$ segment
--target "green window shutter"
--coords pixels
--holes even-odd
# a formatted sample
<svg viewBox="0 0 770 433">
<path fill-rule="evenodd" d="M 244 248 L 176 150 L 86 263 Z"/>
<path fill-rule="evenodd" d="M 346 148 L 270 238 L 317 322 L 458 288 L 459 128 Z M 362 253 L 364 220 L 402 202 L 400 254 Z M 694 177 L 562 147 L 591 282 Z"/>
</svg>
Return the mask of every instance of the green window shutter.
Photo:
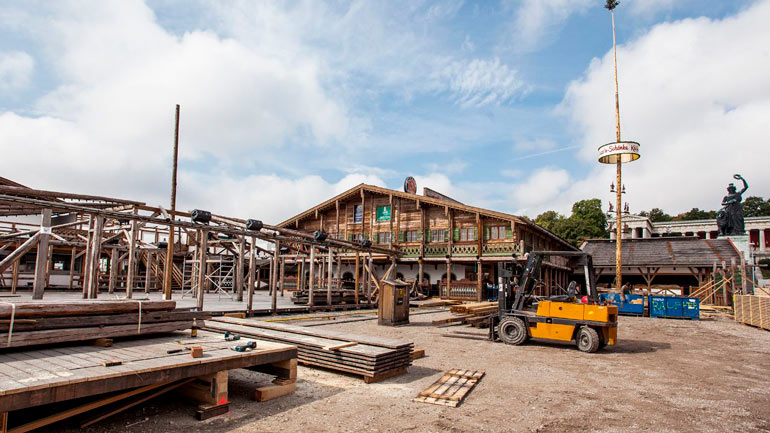
<svg viewBox="0 0 770 433">
<path fill-rule="evenodd" d="M 454 228 L 453 231 L 453 240 L 456 241 L 460 241 L 460 229 L 458 228 Z"/>
<path fill-rule="evenodd" d="M 444 231 L 444 241 L 448 242 L 449 240 L 449 231 L 450 230 L 446 229 Z"/>
<path fill-rule="evenodd" d="M 510 226 L 506 226 L 506 238 L 508 239 L 512 239 L 513 237 L 513 231 L 511 227 Z"/>
<path fill-rule="evenodd" d="M 425 238 L 426 242 L 430 242 L 432 240 L 431 235 L 431 234 L 430 230 L 425 230 Z"/>
<path fill-rule="evenodd" d="M 379 233 L 375 233 L 374 236 L 373 243 L 377 244 L 378 242 L 379 244 Z"/>
<path fill-rule="evenodd" d="M 484 227 L 484 240 L 489 240 L 490 238 L 490 231 L 491 233 L 490 227 L 486 226 L 488 227 Z"/>
<path fill-rule="evenodd" d="M 398 233 L 400 234 L 399 235 L 398 242 L 401 243 L 405 241 L 405 233 L 406 232 L 402 231 Z"/>
<path fill-rule="evenodd" d="M 349 240 L 347 241 L 352 241 L 353 239 L 353 234 L 348 234 L 347 239 Z"/>
<path fill-rule="evenodd" d="M 416 239 L 417 241 L 421 241 L 423 239 L 423 235 L 422 231 L 418 231 L 420 230 L 416 231 Z"/>
<path fill-rule="evenodd" d="M 478 230 L 479 229 L 475 228 L 473 230 L 473 240 L 478 240 Z"/>
</svg>

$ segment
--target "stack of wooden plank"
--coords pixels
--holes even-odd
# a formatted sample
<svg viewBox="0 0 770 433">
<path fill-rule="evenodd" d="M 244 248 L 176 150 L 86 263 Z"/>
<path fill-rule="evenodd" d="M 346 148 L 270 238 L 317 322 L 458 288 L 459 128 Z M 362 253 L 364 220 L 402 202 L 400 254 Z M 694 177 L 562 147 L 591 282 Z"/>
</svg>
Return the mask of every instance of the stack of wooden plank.
<svg viewBox="0 0 770 433">
<path fill-rule="evenodd" d="M 491 314 L 495 314 L 498 310 L 498 302 L 478 302 L 476 303 L 469 303 L 450 306 L 450 311 L 453 315 L 449 317 L 438 319 L 432 321 L 432 325 L 438 325 L 456 323 L 468 324 L 478 328 L 488 327 L 488 319 Z"/>
<path fill-rule="evenodd" d="M 194 319 L 203 319 L 209 317 L 204 313 L 185 311 L 174 311 L 176 305 L 175 301 L 91 300 L 65 302 L 21 302 L 0 304 L 0 349 L 57 343 L 162 333 L 191 328 Z"/>
<path fill-rule="evenodd" d="M 227 331 L 242 336 L 295 345 L 298 349 L 298 361 L 302 364 L 319 367 L 362 376 L 367 383 L 373 382 L 404 373 L 411 362 L 412 342 L 378 337 L 345 333 L 321 329 L 227 317 L 219 317 L 205 321 L 204 329 L 223 333 Z"/>
<path fill-rule="evenodd" d="M 759 327 L 765 329 L 770 330 L 770 297 L 765 296 L 747 295 L 734 295 L 734 317 L 736 321 L 749 325 Z"/>
<path fill-rule="evenodd" d="M 332 305 L 349 304 L 355 304 L 355 293 L 353 289 L 332 289 L 331 294 Z M 306 290 L 302 291 L 296 291 L 292 297 L 292 303 L 297 304 L 306 305 L 309 300 L 309 292 Z M 313 305 L 327 305 L 327 291 L 324 289 L 316 289 L 314 292 L 314 296 Z M 360 295 L 360 300 L 365 300 L 365 295 Z"/>
</svg>

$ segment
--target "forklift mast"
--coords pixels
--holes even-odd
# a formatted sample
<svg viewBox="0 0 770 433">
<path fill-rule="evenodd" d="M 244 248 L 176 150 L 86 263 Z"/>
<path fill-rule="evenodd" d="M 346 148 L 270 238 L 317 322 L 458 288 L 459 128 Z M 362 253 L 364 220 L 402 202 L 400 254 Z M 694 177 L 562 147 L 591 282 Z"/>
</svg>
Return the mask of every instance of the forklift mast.
<svg viewBox="0 0 770 433">
<path fill-rule="evenodd" d="M 514 271 L 516 267 L 516 262 L 503 263 L 498 269 L 499 283 L 498 301 L 500 318 L 507 312 L 523 310 L 527 301 L 530 297 L 538 282 L 537 278 L 539 274 L 543 259 L 548 256 L 569 257 L 575 266 L 582 266 L 584 271 L 586 292 L 592 304 L 599 304 L 591 255 L 582 252 L 562 251 L 533 251 L 528 254 L 527 262 L 517 283 L 514 283 Z"/>
</svg>

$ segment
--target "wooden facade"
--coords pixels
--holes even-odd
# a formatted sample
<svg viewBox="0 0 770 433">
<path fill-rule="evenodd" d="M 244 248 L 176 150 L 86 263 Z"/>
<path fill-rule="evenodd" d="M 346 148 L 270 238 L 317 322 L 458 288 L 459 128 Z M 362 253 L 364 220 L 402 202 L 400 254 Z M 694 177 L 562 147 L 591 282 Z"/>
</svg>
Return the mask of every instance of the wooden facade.
<svg viewBox="0 0 770 433">
<path fill-rule="evenodd" d="M 523 259 L 525 253 L 534 250 L 578 250 L 573 245 L 527 219 L 513 215 L 465 205 L 434 192 L 428 196 L 406 193 L 369 185 L 361 184 L 345 192 L 284 221 L 277 226 L 306 231 L 324 230 L 330 237 L 350 241 L 368 239 L 375 245 L 393 249 L 399 252 L 396 275 L 416 279 L 423 285 L 434 285 L 439 288 L 441 296 L 446 298 L 480 300 L 485 298 L 485 285 L 497 281 L 497 263 Z M 566 286 L 570 269 L 555 257 L 543 267 L 541 294 L 553 293 L 553 285 Z M 358 274 L 352 254 L 342 254 L 341 273 Z M 371 257 L 375 267 L 384 270 L 391 262 L 390 257 L 375 255 Z M 450 282 L 448 290 L 446 285 L 447 275 Z M 310 278 L 305 271 L 305 279 Z"/>
</svg>

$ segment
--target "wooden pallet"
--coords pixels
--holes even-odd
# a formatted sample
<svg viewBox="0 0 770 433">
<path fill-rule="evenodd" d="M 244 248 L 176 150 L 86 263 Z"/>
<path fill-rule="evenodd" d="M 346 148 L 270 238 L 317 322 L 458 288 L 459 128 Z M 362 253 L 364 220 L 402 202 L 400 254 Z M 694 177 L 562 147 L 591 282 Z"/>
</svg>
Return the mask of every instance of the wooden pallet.
<svg viewBox="0 0 770 433">
<path fill-rule="evenodd" d="M 472 390 L 485 374 L 483 371 L 476 371 L 457 369 L 453 369 L 446 373 L 438 380 L 425 390 L 421 392 L 412 401 L 454 407 L 459 406 L 467 395 Z"/>
</svg>

